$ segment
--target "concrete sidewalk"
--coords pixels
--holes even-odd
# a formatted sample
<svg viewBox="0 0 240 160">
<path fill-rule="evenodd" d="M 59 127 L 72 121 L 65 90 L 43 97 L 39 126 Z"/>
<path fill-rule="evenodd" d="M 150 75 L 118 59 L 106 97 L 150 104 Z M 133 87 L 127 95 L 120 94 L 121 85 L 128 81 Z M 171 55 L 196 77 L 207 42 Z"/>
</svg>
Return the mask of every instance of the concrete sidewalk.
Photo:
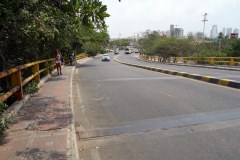
<svg viewBox="0 0 240 160">
<path fill-rule="evenodd" d="M 62 160 L 69 159 L 76 160 L 78 155 L 75 142 L 75 132 L 73 116 L 73 112 L 71 108 L 71 79 L 75 66 L 64 66 L 62 70 L 63 75 L 56 75 L 56 73 L 50 77 L 46 83 L 41 87 L 38 93 L 33 95 L 25 105 L 21 109 L 14 118 L 9 130 L 7 132 L 7 136 L 0 144 L 0 159 L 15 160 Z M 84 59 L 77 61 L 85 61 Z"/>
</svg>

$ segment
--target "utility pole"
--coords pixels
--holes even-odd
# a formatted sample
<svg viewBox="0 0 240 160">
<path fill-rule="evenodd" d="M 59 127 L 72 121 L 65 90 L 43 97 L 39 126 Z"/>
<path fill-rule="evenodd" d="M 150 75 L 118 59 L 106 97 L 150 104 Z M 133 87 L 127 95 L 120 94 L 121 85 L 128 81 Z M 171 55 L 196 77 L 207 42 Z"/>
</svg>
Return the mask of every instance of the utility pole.
<svg viewBox="0 0 240 160">
<path fill-rule="evenodd" d="M 203 35 L 203 40 L 204 42 L 204 38 L 205 28 L 205 22 L 209 20 L 206 19 L 208 14 L 206 13 L 202 16 L 204 16 L 204 20 L 201 20 L 204 22 Z"/>
</svg>

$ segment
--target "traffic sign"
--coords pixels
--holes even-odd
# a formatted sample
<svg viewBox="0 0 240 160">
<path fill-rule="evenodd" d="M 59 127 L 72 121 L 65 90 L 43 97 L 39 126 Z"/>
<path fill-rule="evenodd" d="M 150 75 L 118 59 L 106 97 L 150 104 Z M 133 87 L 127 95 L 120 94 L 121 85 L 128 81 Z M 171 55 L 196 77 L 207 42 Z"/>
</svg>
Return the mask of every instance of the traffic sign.
<svg viewBox="0 0 240 160">
<path fill-rule="evenodd" d="M 231 37 L 229 38 L 234 39 L 238 39 L 238 33 L 231 33 Z"/>
<path fill-rule="evenodd" d="M 221 42 L 221 39 L 214 39 L 214 42 L 219 43 Z"/>
</svg>

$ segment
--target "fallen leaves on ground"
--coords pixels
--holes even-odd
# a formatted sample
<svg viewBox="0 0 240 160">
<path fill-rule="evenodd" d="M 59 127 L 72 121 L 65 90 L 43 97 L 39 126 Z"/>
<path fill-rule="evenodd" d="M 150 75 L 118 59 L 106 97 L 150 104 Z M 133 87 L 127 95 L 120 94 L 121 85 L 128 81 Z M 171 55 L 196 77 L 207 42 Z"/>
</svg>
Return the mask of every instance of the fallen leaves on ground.
<svg viewBox="0 0 240 160">
<path fill-rule="evenodd" d="M 78 150 L 82 151 L 86 149 L 86 147 L 84 146 L 82 146 L 78 148 L 80 149 Z"/>
</svg>

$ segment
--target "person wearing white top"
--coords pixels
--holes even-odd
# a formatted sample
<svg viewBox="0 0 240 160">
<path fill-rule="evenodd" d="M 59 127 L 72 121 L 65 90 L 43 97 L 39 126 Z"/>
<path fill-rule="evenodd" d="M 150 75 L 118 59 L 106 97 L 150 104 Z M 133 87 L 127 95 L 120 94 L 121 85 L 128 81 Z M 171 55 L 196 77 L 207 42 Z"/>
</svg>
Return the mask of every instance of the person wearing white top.
<svg viewBox="0 0 240 160">
<path fill-rule="evenodd" d="M 58 75 L 57 73 L 58 76 L 59 74 L 59 70 L 61 75 L 62 75 L 61 68 L 61 63 L 62 63 L 61 59 L 63 59 L 62 55 L 58 50 L 57 48 L 55 51 L 55 58 L 54 56 L 57 68 Z"/>
</svg>

